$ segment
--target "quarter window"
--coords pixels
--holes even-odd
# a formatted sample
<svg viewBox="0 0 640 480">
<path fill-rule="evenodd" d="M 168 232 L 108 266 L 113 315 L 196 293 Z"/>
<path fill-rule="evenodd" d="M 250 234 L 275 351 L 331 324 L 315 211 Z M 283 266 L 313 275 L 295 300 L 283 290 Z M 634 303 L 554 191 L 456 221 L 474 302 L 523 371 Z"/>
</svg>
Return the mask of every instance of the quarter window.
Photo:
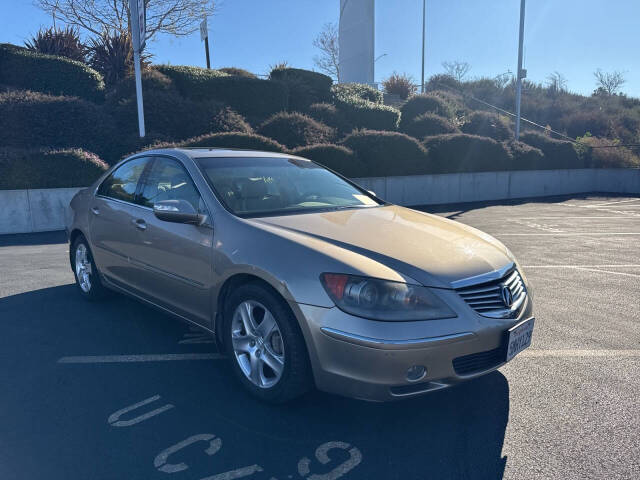
<svg viewBox="0 0 640 480">
<path fill-rule="evenodd" d="M 98 195 L 128 202 L 134 203 L 138 182 L 148 162 L 148 158 L 141 157 L 129 161 L 119 167 L 110 174 L 101 185 L 98 190 Z"/>
</svg>

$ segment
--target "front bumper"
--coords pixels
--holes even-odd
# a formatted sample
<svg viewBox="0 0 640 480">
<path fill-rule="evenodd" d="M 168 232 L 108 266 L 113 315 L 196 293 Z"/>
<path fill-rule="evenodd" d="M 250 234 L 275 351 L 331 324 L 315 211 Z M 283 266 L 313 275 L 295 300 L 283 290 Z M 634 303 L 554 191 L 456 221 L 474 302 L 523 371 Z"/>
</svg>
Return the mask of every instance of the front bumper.
<svg viewBox="0 0 640 480">
<path fill-rule="evenodd" d="M 532 302 L 529 296 L 517 318 L 500 320 L 482 317 L 469 308 L 454 291 L 443 291 L 440 296 L 458 312 L 458 318 L 415 322 L 383 322 L 364 319 L 347 314 L 337 308 L 325 308 L 298 304 L 296 313 L 302 317 L 300 322 L 307 343 L 317 388 L 321 390 L 351 397 L 375 401 L 391 401 L 418 395 L 448 387 L 493 371 L 504 364 L 507 330 L 532 315 Z M 407 379 L 407 370 L 414 365 L 426 367 L 426 375 L 413 383 Z"/>
</svg>

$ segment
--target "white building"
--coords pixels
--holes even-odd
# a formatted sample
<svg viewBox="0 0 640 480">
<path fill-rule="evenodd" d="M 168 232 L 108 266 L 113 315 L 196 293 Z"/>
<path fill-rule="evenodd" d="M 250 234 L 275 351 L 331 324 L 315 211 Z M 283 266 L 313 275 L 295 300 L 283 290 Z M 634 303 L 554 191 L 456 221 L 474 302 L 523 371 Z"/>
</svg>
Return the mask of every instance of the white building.
<svg viewBox="0 0 640 480">
<path fill-rule="evenodd" d="M 344 83 L 352 82 L 374 84 L 375 10 L 375 0 L 340 0 L 339 47 L 340 81 Z"/>
</svg>

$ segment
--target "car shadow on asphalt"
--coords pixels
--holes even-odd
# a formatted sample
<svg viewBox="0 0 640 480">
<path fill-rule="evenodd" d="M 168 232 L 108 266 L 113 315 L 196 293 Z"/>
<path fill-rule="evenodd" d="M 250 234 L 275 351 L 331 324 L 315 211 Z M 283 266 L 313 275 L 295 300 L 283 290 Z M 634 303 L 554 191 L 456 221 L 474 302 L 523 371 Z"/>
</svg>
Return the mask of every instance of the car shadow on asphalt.
<svg viewBox="0 0 640 480">
<path fill-rule="evenodd" d="M 46 471 L 50 478 L 64 478 L 55 474 L 69 470 L 63 451 L 73 455 L 74 472 L 85 478 L 108 471 L 115 478 L 164 478 L 166 474 L 155 469 L 152 461 L 160 451 L 195 434 L 210 433 L 224 439 L 224 448 L 216 456 L 214 473 L 253 463 L 263 469 L 250 477 L 259 480 L 296 478 L 337 479 L 378 479 L 443 478 L 502 479 L 507 458 L 501 454 L 509 415 L 509 384 L 499 371 L 455 387 L 408 400 L 391 403 L 369 403 L 314 391 L 287 405 L 267 405 L 246 394 L 234 378 L 227 360 L 71 365 L 57 363 L 58 358 L 69 355 L 104 355 L 109 354 L 215 352 L 214 344 L 192 345 L 178 342 L 190 328 L 176 320 L 118 294 L 103 303 L 89 303 L 81 299 L 72 284 L 24 293 L 0 299 L 0 312 L 5 330 L 0 345 L 7 362 L 2 362 L 0 376 L 7 379 L 4 400 L 8 433 L 25 436 L 17 444 L 30 446 L 23 453 L 16 448 L 13 458 L 23 464 L 35 447 L 42 452 L 48 449 L 38 441 L 59 432 L 57 425 L 71 424 L 51 455 L 45 453 L 31 466 L 34 477 Z M 106 420 L 114 411 L 155 395 L 175 407 L 128 429 L 110 427 Z M 174 455 L 190 466 L 189 479 L 212 474 L 212 464 L 196 445 Z M 108 461 L 96 455 L 98 451 L 109 451 Z M 334 446 L 322 457 L 322 446 Z M 86 432 L 91 432 L 91 442 L 87 442 Z"/>
</svg>

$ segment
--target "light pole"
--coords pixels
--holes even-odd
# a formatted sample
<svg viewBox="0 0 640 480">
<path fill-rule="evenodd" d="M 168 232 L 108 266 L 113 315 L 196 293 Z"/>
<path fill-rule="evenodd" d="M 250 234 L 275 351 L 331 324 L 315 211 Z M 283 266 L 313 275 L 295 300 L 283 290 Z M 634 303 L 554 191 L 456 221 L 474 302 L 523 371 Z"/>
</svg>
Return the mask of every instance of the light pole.
<svg viewBox="0 0 640 480">
<path fill-rule="evenodd" d="M 426 0 L 423 0 L 422 33 L 422 60 L 421 83 L 421 93 L 424 93 L 425 89 L 425 42 L 426 20 Z"/>
<path fill-rule="evenodd" d="M 516 93 L 516 114 L 515 137 L 518 141 L 520 133 L 521 109 L 522 78 L 526 77 L 526 72 L 522 69 L 523 55 L 524 17 L 525 19 L 525 0 L 521 0 L 520 13 L 519 38 L 518 59 Z"/>
</svg>

